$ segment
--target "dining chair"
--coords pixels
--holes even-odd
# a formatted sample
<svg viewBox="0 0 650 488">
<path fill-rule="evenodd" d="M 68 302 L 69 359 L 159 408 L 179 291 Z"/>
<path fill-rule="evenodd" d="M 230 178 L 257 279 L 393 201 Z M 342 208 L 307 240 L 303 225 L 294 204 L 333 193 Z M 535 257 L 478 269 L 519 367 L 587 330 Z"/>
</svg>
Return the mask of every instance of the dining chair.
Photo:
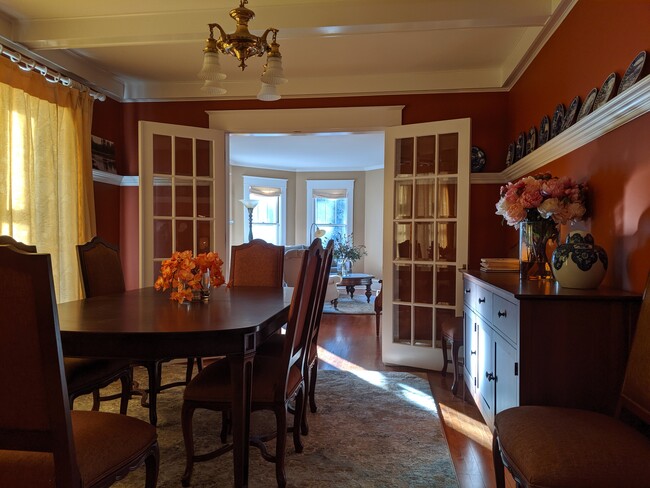
<svg viewBox="0 0 650 488">
<path fill-rule="evenodd" d="M 64 356 L 64 370 L 68 391 L 70 408 L 73 408 L 74 401 L 77 397 L 88 394 L 92 394 L 93 398 L 92 410 L 99 410 L 100 402 L 121 398 L 120 413 L 126 415 L 130 396 L 131 380 L 131 370 L 129 361 L 118 359 L 92 358 L 76 358 Z M 19 250 L 29 253 L 36 253 L 38 248 L 34 245 L 30 245 L 17 241 L 10 236 L 2 235 L 0 239 L 0 245 L 10 245 Z M 101 396 L 99 391 L 117 380 L 121 381 L 121 394 Z"/>
<path fill-rule="evenodd" d="M 239 286 L 255 286 L 282 287 L 284 276 L 284 246 L 280 246 L 269 243 L 261 239 L 254 239 L 249 242 L 231 247 L 230 273 L 228 287 Z"/>
<path fill-rule="evenodd" d="M 77 246 L 78 255 L 84 290 L 86 298 L 119 293 L 124 293 L 125 285 L 120 256 L 118 248 L 95 235 L 89 242 Z M 149 417 L 152 425 L 157 425 L 157 394 L 162 391 L 174 387 L 185 386 L 191 378 L 195 361 L 200 372 L 202 368 L 201 358 L 187 358 L 186 377 L 184 381 L 162 384 L 162 364 L 174 358 L 164 358 L 154 361 L 146 361 L 134 359 L 129 361 L 130 366 L 136 365 L 146 367 L 148 374 L 148 389 L 143 391 L 134 388 L 133 393 L 142 395 L 142 405 L 149 408 Z"/>
<path fill-rule="evenodd" d="M 23 252 L 9 245 L 0 246 L 0 317 L 12 317 L 0 324 L 0 343 L 7 345 L 0 356 L 0 381 L 7 396 L 0 403 L 0 486 L 16 488 L 53 487 L 60 488 L 109 486 L 143 464 L 147 465 L 145 488 L 154 488 L 157 484 L 159 452 L 155 427 L 129 416 L 97 411 L 75 411 L 70 409 L 61 346 L 57 308 L 52 275 L 50 255 Z"/>
<path fill-rule="evenodd" d="M 493 458 L 497 488 L 505 487 L 504 465 L 509 469 L 518 487 L 574 487 L 607 488 L 617 486 L 629 488 L 647 487 L 650 479 L 650 275 L 648 279 L 615 415 L 611 416 L 590 411 L 549 406 L 521 406 L 505 410 L 497 414 L 494 421 L 493 446 Z"/>
<path fill-rule="evenodd" d="M 294 288 L 289 313 L 284 345 L 278 356 L 256 356 L 253 365 L 251 411 L 270 410 L 275 413 L 276 429 L 273 434 L 251 438 L 250 443 L 259 448 L 264 459 L 275 464 L 277 486 L 286 487 L 285 458 L 287 427 L 287 415 L 290 402 L 295 398 L 295 412 L 302 412 L 305 399 L 303 372 L 308 350 L 309 338 L 309 324 L 316 299 L 316 289 L 317 275 L 321 266 L 322 244 L 317 239 L 304 257 L 299 279 Z M 227 414 L 231 409 L 233 395 L 228 360 L 220 360 L 205 367 L 187 386 L 184 393 L 181 422 L 186 452 L 186 467 L 182 480 L 183 486 L 189 486 L 194 463 L 208 460 L 232 450 L 232 444 L 225 444 L 208 453 L 195 455 L 192 419 L 196 409 L 206 409 L 221 412 L 224 420 L 228 418 Z M 302 452 L 303 448 L 300 432 L 301 415 L 294 415 L 293 426 L 293 439 L 296 452 Z M 275 455 L 268 452 L 265 443 L 276 438 Z"/>
</svg>

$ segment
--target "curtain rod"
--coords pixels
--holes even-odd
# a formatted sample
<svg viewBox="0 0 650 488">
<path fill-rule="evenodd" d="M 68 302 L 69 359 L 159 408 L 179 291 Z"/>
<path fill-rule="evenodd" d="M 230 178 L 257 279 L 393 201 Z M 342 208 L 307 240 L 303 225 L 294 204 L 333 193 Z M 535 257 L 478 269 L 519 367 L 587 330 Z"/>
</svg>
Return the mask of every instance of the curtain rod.
<svg viewBox="0 0 650 488">
<path fill-rule="evenodd" d="M 96 100 L 103 101 L 106 99 L 106 95 L 98 92 L 75 80 L 63 75 L 59 72 L 48 67 L 38 63 L 34 60 L 15 51 L 11 50 L 4 45 L 0 43 L 0 55 L 4 55 L 20 69 L 24 71 L 35 71 L 39 73 L 50 83 L 59 83 L 65 86 L 77 89 L 81 91 L 88 91 L 89 95 Z"/>
</svg>

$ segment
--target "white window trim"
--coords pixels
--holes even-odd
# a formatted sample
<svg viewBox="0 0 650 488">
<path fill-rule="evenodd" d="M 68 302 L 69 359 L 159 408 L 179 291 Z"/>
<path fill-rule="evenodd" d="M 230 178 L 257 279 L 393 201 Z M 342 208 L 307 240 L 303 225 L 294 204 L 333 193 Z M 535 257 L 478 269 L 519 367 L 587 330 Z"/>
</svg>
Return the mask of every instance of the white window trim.
<svg viewBox="0 0 650 488">
<path fill-rule="evenodd" d="M 266 187 L 279 188 L 281 192 L 279 215 L 279 245 L 286 245 L 286 230 L 287 180 L 285 179 L 243 175 L 243 191 L 242 195 L 247 198 L 251 186 L 262 186 Z M 248 213 L 244 211 L 244 242 L 246 242 L 246 238 L 248 226 Z"/>
<path fill-rule="evenodd" d="M 307 202 L 306 227 L 305 233 L 307 245 L 311 242 L 312 236 L 310 231 L 314 222 L 314 209 L 313 190 L 318 189 L 343 189 L 347 190 L 348 210 L 348 217 L 347 221 L 348 233 L 353 233 L 354 195 L 354 180 L 306 180 L 306 200 Z"/>
</svg>

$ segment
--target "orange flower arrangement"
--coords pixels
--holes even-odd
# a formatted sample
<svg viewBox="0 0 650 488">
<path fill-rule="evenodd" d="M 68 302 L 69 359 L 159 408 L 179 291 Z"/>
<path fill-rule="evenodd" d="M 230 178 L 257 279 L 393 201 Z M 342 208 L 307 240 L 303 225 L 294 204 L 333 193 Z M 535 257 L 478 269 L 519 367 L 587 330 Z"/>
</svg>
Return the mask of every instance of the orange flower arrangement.
<svg viewBox="0 0 650 488">
<path fill-rule="evenodd" d="M 162 262 L 159 276 L 154 285 L 155 289 L 159 291 L 165 291 L 170 288 L 172 289 L 170 299 L 183 303 L 186 299 L 191 302 L 194 290 L 203 290 L 204 275 L 209 272 L 209 285 L 215 288 L 221 286 L 225 281 L 222 271 L 223 262 L 216 252 L 201 253 L 194 257 L 191 250 L 173 252 L 171 258 Z"/>
</svg>

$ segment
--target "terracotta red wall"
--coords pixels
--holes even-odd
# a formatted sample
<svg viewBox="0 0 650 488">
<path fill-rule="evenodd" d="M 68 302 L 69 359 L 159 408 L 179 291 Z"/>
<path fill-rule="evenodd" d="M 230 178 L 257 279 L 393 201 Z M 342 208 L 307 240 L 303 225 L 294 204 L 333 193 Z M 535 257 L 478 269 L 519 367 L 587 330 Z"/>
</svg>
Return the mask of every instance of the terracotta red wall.
<svg viewBox="0 0 650 488">
<path fill-rule="evenodd" d="M 647 27 L 650 22 L 650 1 L 591 0 L 580 0 L 508 95 L 508 144 L 520 131 L 526 131 L 534 124 L 537 128 L 544 113 L 552 117 L 556 104 L 563 103 L 567 107 L 575 95 L 585 96 L 594 86 L 599 88 L 610 72 L 617 72 L 620 79 L 630 63 L 641 50 L 650 51 L 650 38 Z M 650 113 L 631 122 L 570 153 L 535 172 L 549 171 L 556 176 L 568 175 L 589 185 L 592 217 L 584 224 L 593 234 L 597 244 L 601 245 L 609 254 L 609 268 L 603 284 L 641 292 L 650 268 L 650 143 Z"/>
<path fill-rule="evenodd" d="M 122 131 L 122 104 L 111 99 L 107 98 L 104 102 L 96 101 L 93 107 L 93 120 L 91 134 L 105 139 L 114 142 L 116 153 L 116 167 L 118 174 L 124 174 L 125 169 L 124 146 L 124 135 Z M 97 235 L 114 244 L 119 245 L 121 236 L 120 227 L 120 187 L 108 184 L 95 182 L 94 187 L 97 228 Z"/>
</svg>

